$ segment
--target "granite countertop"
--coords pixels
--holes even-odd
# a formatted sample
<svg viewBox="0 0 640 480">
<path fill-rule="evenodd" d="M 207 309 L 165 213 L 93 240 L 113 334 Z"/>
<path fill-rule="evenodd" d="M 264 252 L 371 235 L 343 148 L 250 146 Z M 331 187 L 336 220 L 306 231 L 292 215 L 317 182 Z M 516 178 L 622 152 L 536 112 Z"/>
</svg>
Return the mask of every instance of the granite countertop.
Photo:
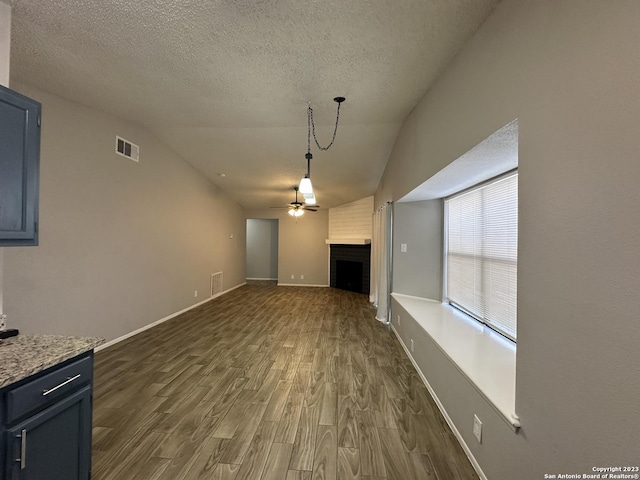
<svg viewBox="0 0 640 480">
<path fill-rule="evenodd" d="M 81 354 L 91 350 L 104 343 L 105 339 L 92 337 L 74 337 L 70 336 L 21 334 L 4 340 L 0 340 L 0 388 L 4 387 Z"/>
</svg>

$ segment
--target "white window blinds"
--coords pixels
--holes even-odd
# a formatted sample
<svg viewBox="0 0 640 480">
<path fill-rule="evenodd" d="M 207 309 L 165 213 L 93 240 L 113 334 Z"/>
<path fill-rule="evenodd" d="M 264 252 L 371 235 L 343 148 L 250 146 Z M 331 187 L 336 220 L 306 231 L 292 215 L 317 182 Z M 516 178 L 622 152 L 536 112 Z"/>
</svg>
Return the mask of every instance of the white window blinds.
<svg viewBox="0 0 640 480">
<path fill-rule="evenodd" d="M 447 223 L 446 281 L 447 301 L 515 341 L 516 335 L 518 214 L 518 195 L 517 172 L 445 200 L 445 215 Z"/>
</svg>

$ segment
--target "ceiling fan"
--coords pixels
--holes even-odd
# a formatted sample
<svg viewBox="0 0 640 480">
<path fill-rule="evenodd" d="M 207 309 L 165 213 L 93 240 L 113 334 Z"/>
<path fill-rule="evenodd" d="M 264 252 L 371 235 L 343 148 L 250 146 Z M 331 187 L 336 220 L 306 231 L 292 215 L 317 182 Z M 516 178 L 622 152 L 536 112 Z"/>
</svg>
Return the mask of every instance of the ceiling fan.
<svg viewBox="0 0 640 480">
<path fill-rule="evenodd" d="M 289 209 L 288 213 L 292 216 L 297 217 L 302 215 L 306 211 L 316 212 L 320 208 L 319 205 L 308 205 L 298 200 L 298 193 L 299 187 L 295 185 L 293 188 L 295 192 L 295 201 L 292 202 L 282 207 L 270 207 L 273 208 L 287 208 Z"/>
</svg>

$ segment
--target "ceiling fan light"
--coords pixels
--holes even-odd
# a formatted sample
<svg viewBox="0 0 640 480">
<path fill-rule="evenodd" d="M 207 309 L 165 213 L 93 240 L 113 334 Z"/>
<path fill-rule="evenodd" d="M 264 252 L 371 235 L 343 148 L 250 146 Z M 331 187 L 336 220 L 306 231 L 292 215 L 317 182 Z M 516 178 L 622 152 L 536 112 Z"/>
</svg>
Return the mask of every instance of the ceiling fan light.
<svg viewBox="0 0 640 480">
<path fill-rule="evenodd" d="M 311 194 L 313 193 L 313 189 L 311 181 L 309 177 L 305 175 L 306 176 L 302 178 L 300 182 L 299 189 L 300 193 L 304 195 L 306 199 L 306 194 Z"/>
<path fill-rule="evenodd" d="M 288 211 L 288 214 L 294 217 L 299 217 L 303 215 L 304 213 L 305 212 L 301 209 L 293 208 Z"/>
</svg>

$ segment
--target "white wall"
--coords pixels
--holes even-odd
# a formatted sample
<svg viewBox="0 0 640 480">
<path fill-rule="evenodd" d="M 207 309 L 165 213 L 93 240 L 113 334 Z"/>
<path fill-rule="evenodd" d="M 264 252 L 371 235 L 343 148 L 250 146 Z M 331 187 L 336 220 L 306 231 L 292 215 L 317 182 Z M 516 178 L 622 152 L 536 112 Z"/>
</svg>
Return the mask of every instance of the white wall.
<svg viewBox="0 0 640 480">
<path fill-rule="evenodd" d="M 372 239 L 373 208 L 374 197 L 370 196 L 359 200 L 329 209 L 329 239 Z"/>
<path fill-rule="evenodd" d="M 42 106 L 39 247 L 5 247 L 5 309 L 11 325 L 25 332 L 100 336 L 111 340 L 165 317 L 207 298 L 210 291 L 210 274 L 223 270 L 225 290 L 243 283 L 245 278 L 245 211 L 146 130 L 138 126 L 25 85 L 12 84 L 14 89 L 41 102 Z M 114 153 L 116 134 L 140 145 L 140 164 Z"/>
<path fill-rule="evenodd" d="M 264 280 L 268 279 L 277 280 L 278 276 L 278 220 L 274 219 L 246 219 L 246 275 L 247 279 L 257 279 Z"/>
<path fill-rule="evenodd" d="M 479 31 L 460 52 L 404 123 L 376 195 L 376 205 L 400 198 L 502 126 L 519 118 L 519 250 L 516 406 L 523 428 L 514 434 L 440 352 L 423 339 L 416 340 L 417 358 L 488 479 L 541 479 L 545 473 L 590 473 L 593 466 L 637 465 L 640 422 L 640 372 L 638 362 L 640 294 L 640 224 L 637 220 L 640 201 L 640 94 L 640 3 L 635 0 L 598 1 L 594 0 L 503 0 Z M 483 444 L 477 444 L 471 433 L 474 412 L 483 418 Z"/>
<path fill-rule="evenodd" d="M 329 282 L 328 274 L 329 262 L 329 246 L 324 242 L 328 237 L 328 210 L 320 210 L 316 212 L 307 212 L 297 219 L 290 216 L 285 208 L 281 210 L 267 210 L 247 211 L 247 218 L 277 218 L 279 223 L 278 242 L 278 284 L 328 286 Z M 300 278 L 304 274 L 304 279 Z"/>
</svg>

